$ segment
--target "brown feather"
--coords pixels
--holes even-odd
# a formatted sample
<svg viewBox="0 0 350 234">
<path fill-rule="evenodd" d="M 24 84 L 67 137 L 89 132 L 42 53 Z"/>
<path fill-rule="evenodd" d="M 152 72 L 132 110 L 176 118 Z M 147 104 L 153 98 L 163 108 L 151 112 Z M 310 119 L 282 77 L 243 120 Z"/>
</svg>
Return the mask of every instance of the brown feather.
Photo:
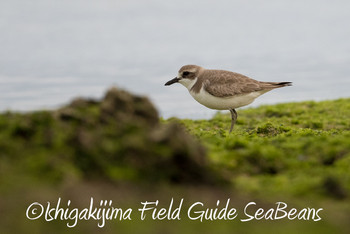
<svg viewBox="0 0 350 234">
<path fill-rule="evenodd" d="M 267 85 L 243 75 L 238 73 L 228 71 L 216 70 L 206 70 L 201 74 L 201 78 L 206 80 L 203 85 L 205 90 L 212 95 L 218 97 L 227 97 L 247 93 L 272 89 L 276 87 L 272 85 Z"/>
</svg>

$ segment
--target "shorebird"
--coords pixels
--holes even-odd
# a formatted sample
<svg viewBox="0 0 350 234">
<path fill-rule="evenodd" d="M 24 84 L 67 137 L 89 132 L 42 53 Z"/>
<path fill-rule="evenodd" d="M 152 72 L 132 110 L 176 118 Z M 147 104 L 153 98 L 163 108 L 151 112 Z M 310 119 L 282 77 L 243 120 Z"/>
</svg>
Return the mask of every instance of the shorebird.
<svg viewBox="0 0 350 234">
<path fill-rule="evenodd" d="M 241 74 L 229 71 L 208 69 L 195 65 L 184 65 L 178 72 L 178 76 L 164 84 L 167 86 L 171 85 L 175 83 L 180 83 L 187 88 L 192 97 L 201 104 L 209 108 L 219 110 L 229 110 L 231 113 L 231 121 L 230 134 L 232 131 L 238 116 L 235 109 L 245 106 L 253 102 L 258 97 L 263 94 L 276 88 L 291 86 L 292 82 L 264 82 L 255 80 Z"/>
</svg>

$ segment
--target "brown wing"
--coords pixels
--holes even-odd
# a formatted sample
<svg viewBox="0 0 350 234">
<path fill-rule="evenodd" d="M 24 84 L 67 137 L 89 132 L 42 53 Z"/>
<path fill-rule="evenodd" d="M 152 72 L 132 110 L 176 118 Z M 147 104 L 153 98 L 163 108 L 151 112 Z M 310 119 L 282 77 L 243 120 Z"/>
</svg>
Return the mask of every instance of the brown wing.
<svg viewBox="0 0 350 234">
<path fill-rule="evenodd" d="M 250 78 L 241 74 L 227 71 L 223 71 L 207 70 L 205 75 L 209 78 L 203 83 L 205 90 L 209 93 L 214 96 L 221 97 L 227 97 L 247 93 L 258 91 L 276 88 L 274 87 L 267 87 L 263 83 Z"/>
</svg>

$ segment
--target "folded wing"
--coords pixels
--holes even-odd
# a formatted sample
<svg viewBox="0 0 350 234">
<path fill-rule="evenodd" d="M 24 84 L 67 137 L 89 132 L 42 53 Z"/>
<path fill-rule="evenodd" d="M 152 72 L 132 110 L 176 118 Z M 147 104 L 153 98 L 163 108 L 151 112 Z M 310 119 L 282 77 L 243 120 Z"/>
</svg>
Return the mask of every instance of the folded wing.
<svg viewBox="0 0 350 234">
<path fill-rule="evenodd" d="M 268 91 L 277 88 L 291 85 L 291 82 L 261 82 L 250 78 L 241 74 L 232 72 L 225 71 L 226 72 L 215 73 L 209 74 L 208 73 L 209 77 L 203 84 L 205 90 L 212 95 L 218 97 L 228 97 L 243 94 L 254 92 L 263 91 Z"/>
</svg>

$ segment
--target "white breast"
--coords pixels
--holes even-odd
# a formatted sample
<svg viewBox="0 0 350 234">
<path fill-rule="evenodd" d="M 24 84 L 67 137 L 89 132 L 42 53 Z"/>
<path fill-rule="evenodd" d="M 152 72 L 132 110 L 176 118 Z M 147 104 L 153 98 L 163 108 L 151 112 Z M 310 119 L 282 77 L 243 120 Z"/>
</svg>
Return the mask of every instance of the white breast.
<svg viewBox="0 0 350 234">
<path fill-rule="evenodd" d="M 230 97 L 216 97 L 212 95 L 205 91 L 202 87 L 199 93 L 196 93 L 192 91 L 190 91 L 190 93 L 196 101 L 205 106 L 212 109 L 222 110 L 226 110 L 238 108 L 249 104 L 253 102 L 256 98 L 270 90 L 259 91 L 246 94 L 242 94 Z"/>
</svg>

